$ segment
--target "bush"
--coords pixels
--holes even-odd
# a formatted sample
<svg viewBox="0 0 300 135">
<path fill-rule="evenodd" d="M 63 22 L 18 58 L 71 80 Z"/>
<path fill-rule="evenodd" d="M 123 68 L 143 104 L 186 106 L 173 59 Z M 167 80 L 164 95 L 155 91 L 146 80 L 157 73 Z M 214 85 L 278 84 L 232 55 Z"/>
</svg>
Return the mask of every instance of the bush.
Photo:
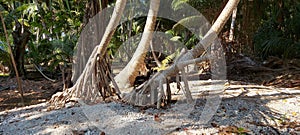
<svg viewBox="0 0 300 135">
<path fill-rule="evenodd" d="M 300 58 L 300 22 L 299 24 L 300 16 L 300 3 L 296 4 L 286 2 L 284 7 L 280 10 L 276 10 L 276 12 L 272 12 L 271 16 L 268 20 L 263 23 L 254 36 L 254 50 L 261 58 L 265 59 L 270 56 L 277 56 L 277 57 L 290 59 L 291 58 Z"/>
</svg>

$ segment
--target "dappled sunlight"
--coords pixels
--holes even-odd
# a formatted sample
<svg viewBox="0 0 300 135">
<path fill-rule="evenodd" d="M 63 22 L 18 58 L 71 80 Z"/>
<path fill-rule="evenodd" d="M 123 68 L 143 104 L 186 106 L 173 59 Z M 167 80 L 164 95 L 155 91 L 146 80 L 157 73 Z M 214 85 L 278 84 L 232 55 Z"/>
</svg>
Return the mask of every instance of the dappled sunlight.
<svg viewBox="0 0 300 135">
<path fill-rule="evenodd" d="M 262 134 L 300 134 L 300 22 L 300 1 L 289 1 L 217 0 L 213 1 L 203 0 L 104 0 L 74 1 L 4 1 L 0 3 L 0 134 L 72 134 L 76 135 L 135 134 Z"/>
</svg>

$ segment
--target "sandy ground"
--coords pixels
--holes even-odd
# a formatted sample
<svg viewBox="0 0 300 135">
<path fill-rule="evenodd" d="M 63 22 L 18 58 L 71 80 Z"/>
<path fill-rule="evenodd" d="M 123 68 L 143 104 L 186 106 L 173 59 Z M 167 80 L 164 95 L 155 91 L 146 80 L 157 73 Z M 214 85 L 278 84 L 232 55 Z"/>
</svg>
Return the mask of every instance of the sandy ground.
<svg viewBox="0 0 300 135">
<path fill-rule="evenodd" d="M 0 134 L 83 134 L 87 135 L 102 134 L 183 134 L 228 134 L 232 133 L 237 134 L 300 134 L 300 90 L 268 87 L 257 85 L 245 85 L 241 83 L 232 82 L 226 85 L 222 92 L 209 92 L 216 86 L 207 80 L 195 83 L 191 83 L 192 91 L 195 102 L 191 104 L 187 104 L 185 100 L 181 100 L 182 95 L 181 91 L 174 96 L 178 101 L 167 107 L 161 109 L 137 107 L 119 102 L 104 103 L 93 105 L 84 105 L 66 108 L 58 110 L 47 111 L 47 104 L 45 103 L 8 110 L 0 112 Z"/>
</svg>

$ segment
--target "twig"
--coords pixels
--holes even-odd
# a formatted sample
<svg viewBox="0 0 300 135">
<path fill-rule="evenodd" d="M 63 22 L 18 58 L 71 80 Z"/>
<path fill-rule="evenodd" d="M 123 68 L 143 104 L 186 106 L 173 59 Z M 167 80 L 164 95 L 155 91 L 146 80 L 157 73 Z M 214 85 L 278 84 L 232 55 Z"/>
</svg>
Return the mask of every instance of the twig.
<svg viewBox="0 0 300 135">
<path fill-rule="evenodd" d="M 18 82 L 18 88 L 20 92 L 21 96 L 21 103 L 23 107 L 24 105 L 24 98 L 22 86 L 21 80 L 20 80 L 18 71 L 16 65 L 13 54 L 12 55 L 12 51 L 11 46 L 9 41 L 7 32 L 3 16 L 2 17 L 2 13 L 0 10 L 0 15 L 3 26 L 4 31 L 8 46 L 8 50 L 11 58 L 11 60 L 13 64 L 14 69 L 16 74 L 17 84 Z"/>
</svg>

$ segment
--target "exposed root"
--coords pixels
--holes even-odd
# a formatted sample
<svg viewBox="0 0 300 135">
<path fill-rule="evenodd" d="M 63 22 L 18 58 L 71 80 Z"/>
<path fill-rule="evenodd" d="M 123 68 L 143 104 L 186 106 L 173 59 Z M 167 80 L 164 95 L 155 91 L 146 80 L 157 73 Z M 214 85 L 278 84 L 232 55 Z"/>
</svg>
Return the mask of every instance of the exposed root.
<svg viewBox="0 0 300 135">
<path fill-rule="evenodd" d="M 124 96 L 123 100 L 131 104 L 139 106 L 155 106 L 158 108 L 160 108 L 162 104 L 170 103 L 171 99 L 171 94 L 169 86 L 169 78 L 179 76 L 180 71 L 181 73 L 182 79 L 185 85 L 186 86 L 182 89 L 187 99 L 188 103 L 192 103 L 193 101 L 188 85 L 187 76 L 184 70 L 185 70 L 184 67 L 190 64 L 198 63 L 204 60 L 208 60 L 208 56 L 202 56 L 202 57 L 190 60 L 180 60 L 185 53 L 183 50 L 178 58 L 171 67 L 165 70 L 158 72 L 150 78 L 150 80 L 146 82 L 142 85 L 136 88 L 128 94 Z M 176 78 L 177 84 L 179 84 L 180 83 L 178 78 L 177 80 Z M 164 89 L 163 84 L 166 84 L 166 89 Z M 166 103 L 165 102 L 161 101 L 166 101 Z"/>
<path fill-rule="evenodd" d="M 90 62 L 89 60 L 86 66 L 87 66 L 73 87 L 66 89 L 62 92 L 57 93 L 53 95 L 49 102 L 50 104 L 50 109 L 57 109 L 65 107 L 65 104 L 69 102 L 77 102 L 77 98 L 85 102 L 90 103 L 96 103 L 105 100 L 105 98 L 116 95 L 120 98 L 120 92 L 117 86 L 114 81 L 114 79 L 111 74 L 110 62 L 109 61 L 108 57 L 105 57 L 101 59 L 97 54 L 96 52 L 98 47 L 96 47 L 90 57 Z"/>
</svg>

